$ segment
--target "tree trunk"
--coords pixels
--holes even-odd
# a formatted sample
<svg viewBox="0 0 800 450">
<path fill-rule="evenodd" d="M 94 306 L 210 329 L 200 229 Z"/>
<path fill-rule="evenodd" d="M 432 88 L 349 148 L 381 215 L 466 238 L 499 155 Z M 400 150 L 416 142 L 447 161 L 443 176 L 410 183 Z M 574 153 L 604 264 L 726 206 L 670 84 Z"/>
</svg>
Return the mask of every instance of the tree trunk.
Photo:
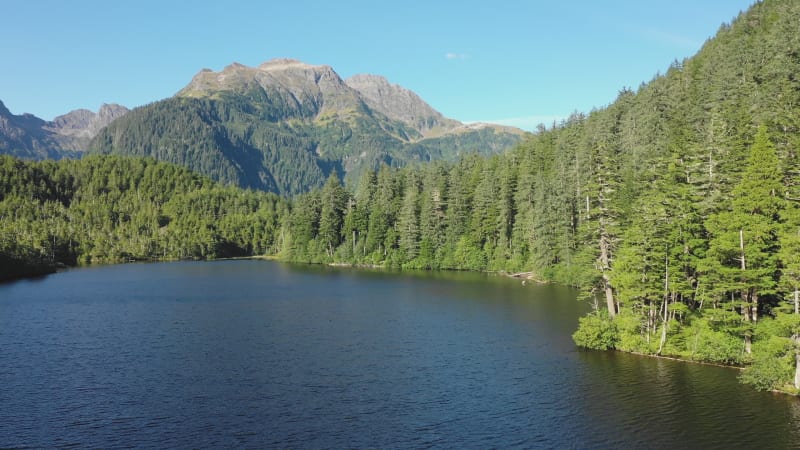
<svg viewBox="0 0 800 450">
<path fill-rule="evenodd" d="M 752 322 L 757 322 L 758 318 L 758 308 L 759 298 L 758 293 L 755 292 L 751 293 L 751 312 L 750 317 Z"/>
<path fill-rule="evenodd" d="M 800 351 L 796 351 L 796 364 L 794 380 L 794 385 L 796 389 L 800 389 Z M 795 343 L 796 345 L 800 344 L 800 338 L 796 337 L 795 338 Z"/>
<path fill-rule="evenodd" d="M 796 333 L 791 336 L 792 341 L 794 345 L 795 359 L 795 372 L 794 377 L 793 384 L 796 389 L 800 389 L 800 334 Z"/>
<path fill-rule="evenodd" d="M 610 317 L 614 318 L 617 312 L 616 305 L 614 300 L 613 291 L 607 272 L 610 268 L 609 247 L 608 239 L 601 227 L 600 240 L 599 244 L 600 248 L 600 259 L 603 284 L 607 303 L 607 307 Z"/>
<path fill-rule="evenodd" d="M 612 318 L 616 316 L 616 304 L 614 300 L 612 288 L 608 277 L 606 273 L 603 273 L 602 277 L 603 281 L 605 294 L 607 303 L 607 307 L 609 314 Z"/>
<path fill-rule="evenodd" d="M 758 305 L 752 306 L 750 302 L 751 293 L 748 288 L 741 292 L 743 302 L 742 309 L 743 320 L 748 323 L 754 320 L 754 315 Z M 746 271 L 746 262 L 744 246 L 743 229 L 739 229 L 740 251 L 740 256 L 741 270 Z M 745 350 L 747 354 L 752 354 L 752 337 L 749 333 L 744 335 Z"/>
<path fill-rule="evenodd" d="M 796 389 L 800 389 L 800 334 L 796 333 L 792 335 L 792 339 L 795 347 L 795 368 L 794 385 Z M 800 294 L 796 287 L 794 292 L 795 310 L 795 314 L 800 314 L 799 302 L 799 298 Z"/>
<path fill-rule="evenodd" d="M 741 270 L 746 270 L 746 265 L 744 248 L 743 231 L 742 229 L 739 230 L 740 248 L 741 255 L 740 259 L 741 265 Z"/>
<path fill-rule="evenodd" d="M 662 351 L 666 341 L 666 337 L 668 316 L 667 314 L 668 310 L 668 296 L 665 294 L 663 304 L 663 311 L 661 337 L 659 347 L 656 355 L 660 355 Z"/>
<path fill-rule="evenodd" d="M 657 354 L 660 355 L 663 349 L 666 339 L 666 335 L 668 319 L 669 290 L 669 271 L 668 256 L 665 255 L 665 268 L 664 289 L 663 306 L 662 329 L 660 342 L 659 347 Z"/>
<path fill-rule="evenodd" d="M 743 304 L 741 308 L 742 318 L 743 322 L 750 323 L 752 320 L 751 314 L 752 310 L 750 307 L 749 298 L 749 290 L 743 290 L 741 294 Z M 744 336 L 745 350 L 747 354 L 751 354 L 752 344 L 752 338 L 748 331 Z"/>
</svg>

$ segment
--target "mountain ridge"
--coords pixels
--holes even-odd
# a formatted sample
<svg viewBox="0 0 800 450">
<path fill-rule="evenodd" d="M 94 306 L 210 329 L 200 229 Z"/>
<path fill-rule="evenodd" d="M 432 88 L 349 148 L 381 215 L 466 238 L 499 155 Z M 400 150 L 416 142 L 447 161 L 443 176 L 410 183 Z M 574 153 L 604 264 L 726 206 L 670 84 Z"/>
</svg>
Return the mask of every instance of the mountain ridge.
<svg viewBox="0 0 800 450">
<path fill-rule="evenodd" d="M 76 157 L 89 148 L 89 142 L 103 128 L 114 120 L 124 115 L 129 111 L 126 107 L 116 104 L 102 104 L 97 113 L 86 109 L 77 109 L 47 121 L 29 113 L 14 115 L 0 100 L 0 153 L 30 159 L 60 159 L 66 157 Z"/>
<path fill-rule="evenodd" d="M 286 100 L 296 102 L 300 111 L 312 111 L 318 115 L 330 110 L 359 109 L 364 106 L 358 96 L 344 89 L 344 80 L 328 65 L 313 65 L 292 59 L 282 58 L 267 61 L 254 68 L 235 62 L 216 72 L 206 69 L 202 70 L 195 75 L 188 85 L 179 91 L 175 96 L 201 98 L 221 92 L 238 92 L 261 88 L 267 91 L 274 91 Z"/>
<path fill-rule="evenodd" d="M 379 76 L 357 77 L 348 84 L 331 66 L 310 64 L 286 58 L 270 60 L 253 67 L 234 62 L 217 72 L 203 68 L 174 96 L 139 108 L 100 132 L 90 144 L 92 152 L 147 156 L 183 165 L 225 183 L 286 194 L 295 194 L 321 185 L 332 172 L 354 182 L 364 170 L 376 168 L 382 164 L 401 166 L 421 161 L 456 158 L 467 152 L 499 153 L 518 143 L 525 134 L 522 130 L 492 125 L 467 125 L 445 118 L 412 92 Z"/>
<path fill-rule="evenodd" d="M 441 113 L 435 110 L 415 93 L 399 85 L 390 83 L 385 77 L 379 75 L 365 74 L 358 74 L 346 79 L 345 83 L 352 88 L 361 93 L 370 107 L 384 114 L 388 117 L 408 124 L 418 131 L 422 136 L 426 137 L 436 134 L 436 131 L 445 131 L 464 126 L 461 122 L 444 117 Z"/>
</svg>

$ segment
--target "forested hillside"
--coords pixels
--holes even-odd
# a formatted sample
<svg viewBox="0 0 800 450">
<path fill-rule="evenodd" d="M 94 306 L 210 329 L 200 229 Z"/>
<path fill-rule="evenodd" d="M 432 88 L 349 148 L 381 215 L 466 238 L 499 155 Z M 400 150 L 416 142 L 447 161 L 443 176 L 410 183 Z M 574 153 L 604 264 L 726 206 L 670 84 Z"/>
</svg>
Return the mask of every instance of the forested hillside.
<svg viewBox="0 0 800 450">
<path fill-rule="evenodd" d="M 28 162 L 0 155 L 0 280 L 50 271 L 57 265 L 73 265 L 84 262 L 108 262 L 157 259 L 204 258 L 255 255 L 276 252 L 278 219 L 286 212 L 287 202 L 274 195 L 222 186 L 177 166 L 146 159 L 90 156 L 79 160 Z"/>
</svg>

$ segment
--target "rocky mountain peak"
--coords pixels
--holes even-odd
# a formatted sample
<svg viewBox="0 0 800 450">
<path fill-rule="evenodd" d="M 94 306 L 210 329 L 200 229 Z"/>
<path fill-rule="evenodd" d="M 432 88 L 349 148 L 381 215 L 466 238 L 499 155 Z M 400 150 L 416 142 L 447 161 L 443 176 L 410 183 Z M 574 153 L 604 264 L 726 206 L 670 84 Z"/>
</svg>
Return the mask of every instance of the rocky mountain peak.
<svg viewBox="0 0 800 450">
<path fill-rule="evenodd" d="M 77 109 L 56 117 L 49 124 L 50 128 L 63 129 L 82 129 L 87 128 L 96 115 L 95 113 L 87 109 Z"/>
<path fill-rule="evenodd" d="M 177 93 L 178 97 L 214 97 L 223 92 L 230 92 L 247 95 L 255 89 L 263 91 L 272 102 L 279 101 L 287 105 L 287 111 L 296 111 L 289 116 L 314 117 L 329 111 L 347 111 L 362 110 L 365 106 L 358 93 L 346 85 L 337 73 L 328 65 L 313 65 L 291 59 L 273 59 L 255 67 L 234 63 L 217 72 L 204 70 L 198 73 L 186 87 Z"/>
<path fill-rule="evenodd" d="M 62 149 L 76 151 L 83 151 L 87 149 L 90 140 L 103 128 L 129 111 L 126 107 L 116 104 L 103 104 L 96 113 L 87 109 L 78 109 L 57 117 L 53 121 L 45 123 L 43 128 L 54 134 L 54 138 L 60 145 Z"/>
<path fill-rule="evenodd" d="M 285 58 L 274 58 L 259 65 L 258 69 L 266 71 L 277 70 L 300 69 L 307 69 L 317 67 L 326 67 L 324 66 L 314 66 L 295 59 Z"/>
<path fill-rule="evenodd" d="M 446 118 L 423 100 L 414 92 L 396 84 L 392 84 L 385 78 L 381 76 L 368 74 L 359 74 L 346 79 L 345 84 L 358 91 L 370 108 L 379 112 L 394 120 L 400 121 L 419 131 L 423 135 L 429 135 L 454 129 L 462 125 L 460 122 Z"/>
<path fill-rule="evenodd" d="M 97 113 L 86 109 L 77 109 L 57 117 L 47 125 L 51 128 L 61 130 L 80 130 L 82 133 L 88 131 L 91 136 L 112 121 L 124 115 L 129 111 L 126 107 L 116 104 L 102 104 Z"/>
<path fill-rule="evenodd" d="M 106 122 L 104 126 L 116 119 L 126 114 L 129 110 L 128 108 L 122 105 L 111 103 L 113 104 L 107 104 L 103 103 L 97 113 L 98 120 L 102 122 Z"/>
</svg>

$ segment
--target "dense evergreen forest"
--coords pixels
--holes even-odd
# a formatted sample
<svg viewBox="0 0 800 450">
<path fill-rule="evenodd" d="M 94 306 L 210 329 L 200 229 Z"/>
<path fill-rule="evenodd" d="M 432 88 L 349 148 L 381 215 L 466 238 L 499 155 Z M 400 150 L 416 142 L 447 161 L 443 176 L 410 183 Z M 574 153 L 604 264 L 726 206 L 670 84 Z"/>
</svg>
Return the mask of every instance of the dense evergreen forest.
<svg viewBox="0 0 800 450">
<path fill-rule="evenodd" d="M 613 349 L 747 367 L 740 378 L 758 388 L 798 392 L 800 385 L 800 196 L 798 152 L 800 138 L 800 38 L 796 26 L 800 3 L 790 0 L 766 0 L 721 29 L 695 57 L 671 65 L 667 72 L 635 90 L 624 89 L 609 107 L 585 115 L 577 113 L 549 129 L 543 128 L 509 153 L 488 157 L 468 154 L 454 163 L 436 162 L 401 169 L 385 167 L 362 175 L 354 189 L 345 189 L 333 173 L 321 189 L 285 201 L 273 195 L 224 187 L 171 165 L 145 160 L 93 156 L 80 161 L 28 163 L 10 158 L 0 159 L 0 250 L 5 258 L 51 264 L 143 258 L 207 258 L 236 255 L 273 254 L 287 260 L 406 268 L 533 272 L 537 278 L 575 285 L 594 308 L 581 322 L 574 336 L 577 345 L 599 349 Z"/>
<path fill-rule="evenodd" d="M 147 159 L 91 156 L 78 160 L 31 162 L 0 155 L 0 280 L 50 271 L 58 265 L 74 265 L 79 263 L 161 259 L 210 258 L 276 253 L 279 219 L 287 213 L 287 201 L 271 194 L 222 186 L 180 167 Z"/>
</svg>

